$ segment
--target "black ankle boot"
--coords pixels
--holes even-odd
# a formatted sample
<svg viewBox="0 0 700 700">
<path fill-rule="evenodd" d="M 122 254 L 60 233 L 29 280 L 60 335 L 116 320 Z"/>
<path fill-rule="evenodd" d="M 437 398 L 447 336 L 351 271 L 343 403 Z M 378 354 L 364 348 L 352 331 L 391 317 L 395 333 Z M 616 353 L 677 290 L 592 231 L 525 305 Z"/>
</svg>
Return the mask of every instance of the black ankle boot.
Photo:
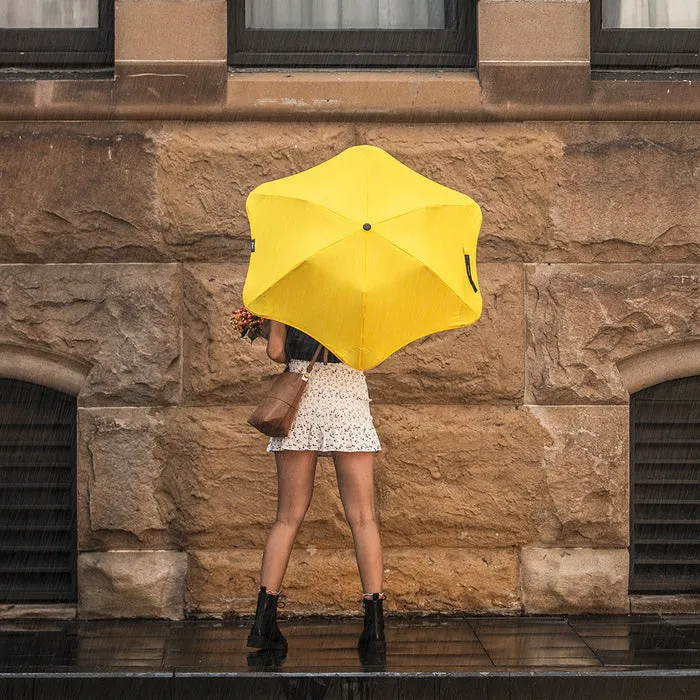
<svg viewBox="0 0 700 700">
<path fill-rule="evenodd" d="M 287 641 L 277 625 L 277 607 L 284 607 L 284 602 L 279 601 L 279 594 L 268 594 L 265 586 L 261 586 L 258 595 L 255 619 L 247 641 L 247 647 L 276 650 L 286 653 L 287 649 Z"/>
<path fill-rule="evenodd" d="M 373 593 L 371 600 L 363 597 L 364 613 L 364 626 L 358 642 L 358 650 L 369 652 L 380 652 L 384 651 L 386 646 L 384 630 L 383 601 L 386 595 L 378 593 Z"/>
</svg>

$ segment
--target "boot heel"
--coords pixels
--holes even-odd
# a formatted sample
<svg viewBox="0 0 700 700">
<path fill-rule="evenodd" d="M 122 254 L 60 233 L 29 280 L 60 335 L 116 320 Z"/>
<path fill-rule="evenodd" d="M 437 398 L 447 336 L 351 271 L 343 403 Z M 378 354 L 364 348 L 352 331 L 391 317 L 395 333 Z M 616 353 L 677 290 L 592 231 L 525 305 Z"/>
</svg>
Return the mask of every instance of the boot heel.
<svg viewBox="0 0 700 700">
<path fill-rule="evenodd" d="M 247 647 L 261 648 L 265 646 L 265 638 L 260 635 L 256 635 L 250 634 L 247 640 Z"/>
<path fill-rule="evenodd" d="M 261 586 L 258 595 L 255 617 L 247 642 L 248 647 L 273 650 L 287 652 L 287 642 L 277 623 L 277 607 L 284 607 L 284 602 L 279 600 L 280 594 L 269 594 L 265 586 Z"/>
</svg>

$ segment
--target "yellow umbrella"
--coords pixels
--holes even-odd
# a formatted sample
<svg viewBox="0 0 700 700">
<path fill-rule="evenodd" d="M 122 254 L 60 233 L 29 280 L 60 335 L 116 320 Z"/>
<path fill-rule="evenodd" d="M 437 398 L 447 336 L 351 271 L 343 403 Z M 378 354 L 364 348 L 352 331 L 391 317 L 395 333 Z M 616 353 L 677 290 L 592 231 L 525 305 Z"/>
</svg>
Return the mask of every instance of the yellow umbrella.
<svg viewBox="0 0 700 700">
<path fill-rule="evenodd" d="M 255 314 L 291 325 L 315 338 L 347 364 L 361 370 L 371 369 L 406 344 L 432 333 L 468 325 L 480 318 L 482 303 L 475 262 L 476 245 L 482 219 L 480 207 L 467 196 L 420 175 L 376 146 L 354 146 L 314 168 L 258 186 L 247 197 L 246 208 L 251 227 L 251 257 L 243 291 L 243 304 Z"/>
</svg>

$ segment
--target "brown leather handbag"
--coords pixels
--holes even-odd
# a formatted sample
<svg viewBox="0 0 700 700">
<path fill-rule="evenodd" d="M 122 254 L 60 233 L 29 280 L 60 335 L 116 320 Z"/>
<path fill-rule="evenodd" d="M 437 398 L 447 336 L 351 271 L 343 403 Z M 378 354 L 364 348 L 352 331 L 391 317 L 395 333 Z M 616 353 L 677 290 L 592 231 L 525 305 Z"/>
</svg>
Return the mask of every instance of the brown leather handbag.
<svg viewBox="0 0 700 700">
<path fill-rule="evenodd" d="M 300 373 L 288 371 L 289 364 L 274 380 L 266 397 L 262 400 L 248 420 L 249 424 L 264 434 L 271 437 L 286 437 L 290 430 L 301 399 L 306 388 L 310 373 L 323 346 L 319 344 L 305 371 Z"/>
</svg>

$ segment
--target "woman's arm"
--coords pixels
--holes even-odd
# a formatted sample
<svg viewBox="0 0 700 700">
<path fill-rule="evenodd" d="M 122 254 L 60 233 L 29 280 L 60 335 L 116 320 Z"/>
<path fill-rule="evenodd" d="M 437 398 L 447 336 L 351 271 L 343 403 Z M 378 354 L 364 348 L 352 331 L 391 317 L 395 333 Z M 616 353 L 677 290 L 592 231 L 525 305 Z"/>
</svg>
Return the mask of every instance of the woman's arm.
<svg viewBox="0 0 700 700">
<path fill-rule="evenodd" d="M 286 363 L 285 349 L 286 331 L 286 324 L 277 321 L 269 320 L 269 332 L 267 342 L 267 355 L 276 362 L 281 363 Z"/>
</svg>

